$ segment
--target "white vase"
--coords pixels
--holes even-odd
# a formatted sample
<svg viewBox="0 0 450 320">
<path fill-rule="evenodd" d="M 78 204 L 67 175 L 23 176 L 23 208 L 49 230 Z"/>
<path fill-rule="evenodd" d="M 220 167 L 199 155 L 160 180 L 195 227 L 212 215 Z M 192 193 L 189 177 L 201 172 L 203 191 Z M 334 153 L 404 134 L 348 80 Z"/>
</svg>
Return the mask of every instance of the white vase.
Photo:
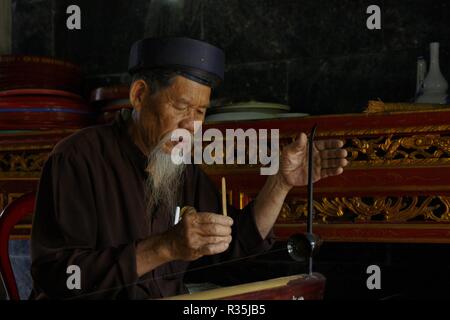
<svg viewBox="0 0 450 320">
<path fill-rule="evenodd" d="M 440 70 L 439 61 L 439 42 L 434 42 L 430 44 L 430 64 L 428 73 L 423 83 L 423 94 L 416 99 L 417 104 L 418 103 L 446 104 L 448 84 L 442 74 Z"/>
</svg>

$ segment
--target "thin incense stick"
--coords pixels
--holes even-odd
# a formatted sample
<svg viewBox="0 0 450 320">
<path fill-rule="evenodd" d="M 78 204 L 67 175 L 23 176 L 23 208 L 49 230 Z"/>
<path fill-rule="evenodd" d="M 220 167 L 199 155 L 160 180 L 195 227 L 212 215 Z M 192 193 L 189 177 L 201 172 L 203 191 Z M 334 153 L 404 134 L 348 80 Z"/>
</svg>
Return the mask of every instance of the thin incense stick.
<svg viewBox="0 0 450 320">
<path fill-rule="evenodd" d="M 222 212 L 224 216 L 227 216 L 227 209 L 226 192 L 226 184 L 225 177 L 222 177 Z"/>
</svg>

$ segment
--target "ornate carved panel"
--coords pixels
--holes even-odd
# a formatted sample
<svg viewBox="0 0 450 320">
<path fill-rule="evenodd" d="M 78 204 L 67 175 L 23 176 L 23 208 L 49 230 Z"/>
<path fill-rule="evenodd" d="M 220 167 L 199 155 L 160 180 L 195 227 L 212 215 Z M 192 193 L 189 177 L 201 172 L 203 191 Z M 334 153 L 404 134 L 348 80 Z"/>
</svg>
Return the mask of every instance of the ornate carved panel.
<svg viewBox="0 0 450 320">
<path fill-rule="evenodd" d="M 413 196 L 393 197 L 385 196 L 383 197 L 355 197 L 323 198 L 317 201 L 314 201 L 315 219 L 318 223 L 337 222 L 378 222 L 382 221 L 399 223 L 414 221 L 450 222 L 450 196 Z M 279 221 L 280 223 L 305 221 L 307 212 L 306 199 L 286 201 L 282 208 Z"/>
</svg>

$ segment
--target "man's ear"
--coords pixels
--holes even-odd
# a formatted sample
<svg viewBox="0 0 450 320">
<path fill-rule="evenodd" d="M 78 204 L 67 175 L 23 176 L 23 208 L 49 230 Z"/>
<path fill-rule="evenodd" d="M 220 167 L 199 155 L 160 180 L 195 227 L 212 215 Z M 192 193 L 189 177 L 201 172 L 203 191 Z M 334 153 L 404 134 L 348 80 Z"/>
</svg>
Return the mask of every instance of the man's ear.
<svg viewBox="0 0 450 320">
<path fill-rule="evenodd" d="M 129 95 L 130 102 L 134 109 L 139 112 L 141 111 L 143 104 L 144 97 L 149 94 L 149 92 L 150 88 L 144 80 L 140 79 L 141 80 L 134 81 L 131 86 L 130 90 Z"/>
</svg>

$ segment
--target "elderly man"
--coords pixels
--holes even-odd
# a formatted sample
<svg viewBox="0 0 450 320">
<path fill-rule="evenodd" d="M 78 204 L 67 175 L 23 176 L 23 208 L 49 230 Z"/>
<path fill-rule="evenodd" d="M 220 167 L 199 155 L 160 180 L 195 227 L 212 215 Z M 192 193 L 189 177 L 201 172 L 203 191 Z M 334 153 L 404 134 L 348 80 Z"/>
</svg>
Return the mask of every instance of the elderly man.
<svg viewBox="0 0 450 320">
<path fill-rule="evenodd" d="M 242 210 L 228 208 L 229 216 L 221 215 L 219 194 L 204 172 L 196 165 L 174 164 L 171 159 L 171 151 L 175 143 L 170 140 L 170 133 L 176 129 L 194 130 L 194 121 L 203 121 L 210 101 L 211 89 L 223 79 L 224 55 L 220 49 L 200 41 L 184 38 L 143 39 L 133 45 L 130 56 L 130 72 L 133 77 L 130 92 L 130 100 L 134 109 L 131 115 L 122 112 L 112 124 L 83 129 L 58 144 L 48 158 L 43 169 L 39 187 L 32 233 L 32 274 L 34 282 L 33 298 L 116 298 L 133 299 L 156 298 L 185 293 L 183 275 L 192 261 L 200 259 L 205 265 L 266 251 L 272 243 L 271 231 L 287 193 L 295 186 L 305 185 L 307 180 L 307 139 L 304 133 L 282 151 L 278 173 L 269 177 L 255 200 Z M 347 163 L 341 140 L 317 141 L 315 148 L 314 180 L 340 174 Z M 173 215 L 176 206 L 189 207 L 180 223 L 174 225 Z M 70 285 L 74 274 L 81 276 L 79 285 Z"/>
</svg>

